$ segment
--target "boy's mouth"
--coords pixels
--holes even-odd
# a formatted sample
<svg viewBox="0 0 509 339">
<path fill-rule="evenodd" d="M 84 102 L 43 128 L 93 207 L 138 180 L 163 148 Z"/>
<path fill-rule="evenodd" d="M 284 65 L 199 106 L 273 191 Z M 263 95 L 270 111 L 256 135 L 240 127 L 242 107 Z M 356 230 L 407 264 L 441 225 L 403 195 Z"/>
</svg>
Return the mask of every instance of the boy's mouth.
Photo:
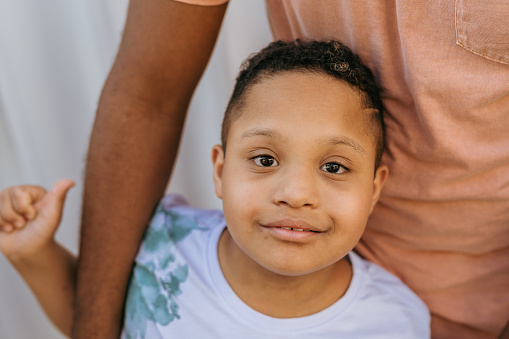
<svg viewBox="0 0 509 339">
<path fill-rule="evenodd" d="M 315 226 L 312 225 L 301 219 L 288 219 L 284 218 L 286 219 L 281 219 L 263 224 L 263 226 L 271 228 L 275 228 L 290 231 L 302 232 L 319 233 L 323 233 L 323 231 Z"/>
<path fill-rule="evenodd" d="M 299 228 L 285 227 L 276 227 L 279 228 L 287 230 L 303 232 L 311 232 L 320 233 L 320 232 L 308 229 Z"/>
</svg>

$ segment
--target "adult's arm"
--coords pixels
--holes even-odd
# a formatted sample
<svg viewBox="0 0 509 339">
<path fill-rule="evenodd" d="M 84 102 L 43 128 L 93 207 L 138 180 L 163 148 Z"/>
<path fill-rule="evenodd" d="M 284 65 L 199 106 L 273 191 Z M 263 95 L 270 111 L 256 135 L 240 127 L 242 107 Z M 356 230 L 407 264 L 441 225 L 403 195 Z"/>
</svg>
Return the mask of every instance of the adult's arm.
<svg viewBox="0 0 509 339">
<path fill-rule="evenodd" d="M 77 289 L 73 338 L 118 338 L 122 321 L 124 299 L 132 262 L 151 212 L 164 192 L 174 162 L 189 101 L 210 57 L 227 5 L 207 7 L 188 5 L 168 0 L 131 0 L 123 38 L 116 60 L 102 92 L 91 137 L 87 162 L 80 250 L 77 279 Z"/>
<path fill-rule="evenodd" d="M 499 336 L 498 339 L 509 339 L 509 321 L 508 321 Z"/>
</svg>

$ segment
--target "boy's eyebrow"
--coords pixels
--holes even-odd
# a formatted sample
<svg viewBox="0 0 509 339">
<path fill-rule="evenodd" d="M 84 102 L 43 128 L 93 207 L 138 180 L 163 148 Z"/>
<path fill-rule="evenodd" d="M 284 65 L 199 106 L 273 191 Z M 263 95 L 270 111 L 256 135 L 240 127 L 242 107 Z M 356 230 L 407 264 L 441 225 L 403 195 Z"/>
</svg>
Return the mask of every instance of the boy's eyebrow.
<svg viewBox="0 0 509 339">
<path fill-rule="evenodd" d="M 367 154 L 366 153 L 363 147 L 359 143 L 352 139 L 347 137 L 342 136 L 340 137 L 334 137 L 326 139 L 324 143 L 334 145 L 341 144 L 350 147 L 354 150 L 363 155 Z M 264 136 L 272 138 L 276 138 L 280 136 L 276 131 L 270 129 L 258 128 L 254 128 L 244 132 L 241 136 L 241 139 L 244 139 L 257 136 Z"/>
<path fill-rule="evenodd" d="M 254 128 L 245 132 L 241 135 L 241 139 L 244 139 L 256 136 L 264 136 L 268 137 L 275 138 L 279 136 L 279 133 L 278 133 L 273 130 L 269 129 L 258 128 Z"/>
<path fill-rule="evenodd" d="M 334 137 L 330 139 L 329 138 L 328 143 L 335 145 L 338 144 L 342 144 L 348 146 L 352 148 L 356 151 L 364 155 L 366 154 L 364 149 L 359 143 L 352 139 L 347 137 Z"/>
</svg>

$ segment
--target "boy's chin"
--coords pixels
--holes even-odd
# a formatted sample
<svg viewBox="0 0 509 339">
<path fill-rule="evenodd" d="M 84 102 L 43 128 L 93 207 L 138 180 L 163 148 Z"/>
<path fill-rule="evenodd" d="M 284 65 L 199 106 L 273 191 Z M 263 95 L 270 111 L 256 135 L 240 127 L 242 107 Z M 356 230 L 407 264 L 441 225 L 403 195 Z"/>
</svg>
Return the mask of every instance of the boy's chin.
<svg viewBox="0 0 509 339">
<path fill-rule="evenodd" d="M 300 278 L 317 273 L 323 270 L 334 269 L 335 262 L 317 267 L 316 263 L 307 263 L 292 261 L 287 259 L 288 260 L 272 263 L 274 262 L 264 263 L 257 263 L 264 268 L 269 274 L 273 274 L 275 278 Z M 339 261 L 343 259 L 339 259 Z"/>
</svg>

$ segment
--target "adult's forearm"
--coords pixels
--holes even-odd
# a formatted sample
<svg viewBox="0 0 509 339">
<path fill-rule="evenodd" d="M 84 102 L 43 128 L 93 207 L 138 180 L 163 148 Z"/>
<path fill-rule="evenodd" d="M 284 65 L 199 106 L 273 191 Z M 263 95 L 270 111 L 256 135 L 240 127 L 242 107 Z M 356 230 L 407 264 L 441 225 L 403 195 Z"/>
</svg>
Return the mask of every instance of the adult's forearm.
<svg viewBox="0 0 509 339">
<path fill-rule="evenodd" d="M 122 314 L 125 294 L 132 263 L 151 213 L 165 189 L 176 154 L 185 113 L 185 107 L 181 107 L 181 112 L 163 114 L 157 108 L 110 91 L 117 91 L 107 86 L 96 119 L 91 137 L 89 155 L 87 162 L 79 261 L 78 266 L 74 329 L 72 338 L 118 338 L 122 322 Z"/>
<path fill-rule="evenodd" d="M 172 169 L 189 100 L 212 51 L 226 6 L 219 6 L 212 8 L 185 5 L 166 0 L 131 0 L 123 41 L 116 61 L 102 94 L 91 138 L 86 173 L 80 252 L 73 338 L 118 338 L 122 319 L 123 302 L 133 259 L 152 210 L 163 193 Z"/>
<path fill-rule="evenodd" d="M 508 321 L 505 326 L 501 333 L 499 334 L 498 339 L 509 339 L 509 321 Z"/>
<path fill-rule="evenodd" d="M 104 117 L 99 114 L 91 140 L 86 176 L 77 293 L 76 316 L 78 320 L 76 330 L 83 332 L 83 338 L 117 338 L 121 322 L 122 308 L 128 278 L 134 257 L 147 222 L 154 206 L 164 191 L 175 155 L 180 133 L 178 123 L 173 122 L 173 132 L 168 130 L 169 122 L 154 118 L 141 120 L 130 118 L 131 114 L 111 113 Z"/>
</svg>

